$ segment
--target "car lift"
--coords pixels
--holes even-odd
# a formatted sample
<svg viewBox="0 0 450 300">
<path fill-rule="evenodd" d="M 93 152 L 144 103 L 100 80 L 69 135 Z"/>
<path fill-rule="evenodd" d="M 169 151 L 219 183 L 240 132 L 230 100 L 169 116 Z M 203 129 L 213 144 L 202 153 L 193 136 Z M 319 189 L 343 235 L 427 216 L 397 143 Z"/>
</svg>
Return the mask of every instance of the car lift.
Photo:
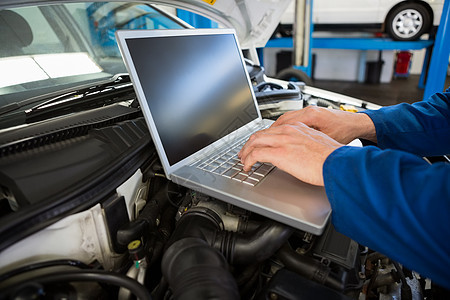
<svg viewBox="0 0 450 300">
<path fill-rule="evenodd" d="M 311 69 L 312 48 L 344 49 L 363 50 L 412 50 L 427 49 L 419 85 L 420 88 L 425 88 L 423 100 L 427 98 L 436 92 L 443 91 L 450 52 L 450 9 L 450 0 L 445 1 L 439 27 L 434 41 L 430 40 L 406 41 L 394 41 L 388 38 L 313 38 L 312 5 L 314 0 L 296 0 L 295 20 L 304 20 L 301 22 L 294 22 L 294 38 L 287 37 L 275 38 L 268 41 L 266 47 L 273 48 L 289 48 L 294 49 L 293 62 L 293 68 L 302 71 L 311 77 Z M 360 63 L 359 78 L 365 74 L 365 64 Z M 365 62 L 365 51 L 360 59 Z"/>
<path fill-rule="evenodd" d="M 419 83 L 419 88 L 425 88 L 423 99 L 426 99 L 436 92 L 442 91 L 444 87 L 450 52 L 450 0 L 445 0 L 440 22 L 435 40 L 401 41 L 394 41 L 388 38 L 312 38 L 313 29 L 312 14 L 313 0 L 296 0 L 295 16 L 295 20 L 304 20 L 300 22 L 294 22 L 294 30 L 295 34 L 294 38 L 276 38 L 269 40 L 265 47 L 270 48 L 290 48 L 294 50 L 293 68 L 300 70 L 310 77 L 312 72 L 312 48 L 367 50 L 418 50 L 426 48 L 426 53 Z M 213 28 L 219 25 L 203 17 L 192 13 L 179 10 L 177 15 L 195 27 Z M 365 64 L 360 62 L 359 78 L 363 77 L 365 73 Z M 365 51 L 359 60 L 365 61 Z M 261 57 L 263 51 L 259 51 Z"/>
</svg>

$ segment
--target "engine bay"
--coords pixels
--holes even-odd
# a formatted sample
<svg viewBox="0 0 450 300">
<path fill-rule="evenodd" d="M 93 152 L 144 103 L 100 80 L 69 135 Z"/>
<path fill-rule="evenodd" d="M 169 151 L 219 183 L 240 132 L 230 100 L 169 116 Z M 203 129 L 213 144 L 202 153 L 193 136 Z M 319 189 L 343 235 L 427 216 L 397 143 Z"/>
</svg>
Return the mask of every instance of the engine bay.
<svg viewBox="0 0 450 300">
<path fill-rule="evenodd" d="M 128 101 L 45 121 L 3 132 L 0 138 L 0 212 L 0 299 L 159 299 L 420 299 L 431 290 L 425 279 L 336 231 L 330 222 L 323 234 L 319 236 L 292 228 L 251 212 L 177 185 L 166 179 L 146 126 L 131 92 Z M 290 87 L 288 91 L 289 101 L 301 101 L 301 105 L 319 105 L 339 109 L 340 103 L 318 97 L 300 93 L 297 88 Z M 265 93 L 263 105 L 269 105 L 265 111 L 268 117 L 276 118 L 279 101 L 268 102 Z M 279 96 L 280 87 L 272 87 Z M 261 88 L 256 92 L 268 91 Z"/>
</svg>

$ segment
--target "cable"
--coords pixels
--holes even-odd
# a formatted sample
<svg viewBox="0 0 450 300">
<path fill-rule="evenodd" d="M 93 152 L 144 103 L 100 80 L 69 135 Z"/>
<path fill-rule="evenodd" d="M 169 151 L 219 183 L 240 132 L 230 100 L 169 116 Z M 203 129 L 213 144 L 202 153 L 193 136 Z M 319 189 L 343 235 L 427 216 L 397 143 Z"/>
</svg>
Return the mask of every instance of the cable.
<svg viewBox="0 0 450 300">
<path fill-rule="evenodd" d="M 145 287 L 136 281 L 124 275 L 100 270 L 77 270 L 73 271 L 68 271 L 60 272 L 38 276 L 34 278 L 29 278 L 16 284 L 13 286 L 2 292 L 5 296 L 17 291 L 31 283 L 35 283 L 35 282 L 43 284 L 59 282 L 90 281 L 106 283 L 126 288 L 138 298 L 138 299 L 143 300 L 151 299 L 151 296 Z"/>
<path fill-rule="evenodd" d="M 63 259 L 59 260 L 55 260 L 35 263 L 21 267 L 15 269 L 1 275 L 0 276 L 0 282 L 17 275 L 34 270 L 48 267 L 59 266 L 70 266 L 77 267 L 83 269 L 87 269 L 90 267 L 89 266 L 80 261 L 76 260 Z"/>
</svg>

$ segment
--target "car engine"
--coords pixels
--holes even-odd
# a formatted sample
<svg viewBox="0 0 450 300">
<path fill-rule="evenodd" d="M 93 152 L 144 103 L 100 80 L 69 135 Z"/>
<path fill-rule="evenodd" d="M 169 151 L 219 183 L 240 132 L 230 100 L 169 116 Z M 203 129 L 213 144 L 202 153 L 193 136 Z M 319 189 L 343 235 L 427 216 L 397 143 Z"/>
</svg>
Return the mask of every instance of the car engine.
<svg viewBox="0 0 450 300">
<path fill-rule="evenodd" d="M 426 295 L 432 299 L 427 281 L 384 256 L 365 247 L 337 232 L 330 223 L 324 233 L 318 236 L 303 232 L 173 183 L 166 179 L 143 118 L 137 105 L 132 86 L 116 103 L 53 118 L 38 120 L 31 125 L 3 131 L 0 140 L 0 299 L 278 299 L 421 299 Z M 306 95 L 296 96 L 303 104 L 339 107 L 339 103 Z M 273 104 L 280 100 L 269 102 L 266 94 L 260 96 L 270 108 L 266 113 L 275 118 Z M 280 95 L 279 88 L 269 84 L 270 90 Z M 294 89 L 298 94 L 298 88 L 291 87 L 287 94 L 292 98 Z M 266 88 L 259 88 L 258 93 L 269 92 Z"/>
</svg>

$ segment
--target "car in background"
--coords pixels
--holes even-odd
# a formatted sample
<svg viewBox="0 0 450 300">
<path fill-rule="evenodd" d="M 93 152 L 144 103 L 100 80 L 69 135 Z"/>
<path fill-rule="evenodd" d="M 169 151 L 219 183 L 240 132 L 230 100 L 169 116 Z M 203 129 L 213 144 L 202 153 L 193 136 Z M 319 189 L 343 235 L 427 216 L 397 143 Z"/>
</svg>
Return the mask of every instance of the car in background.
<svg viewBox="0 0 450 300">
<path fill-rule="evenodd" d="M 263 47 L 270 37 L 289 1 L 281 0 L 255 1 L 167 1 L 169 8 L 154 5 L 149 1 L 140 2 L 126 1 L 117 2 L 2 0 L 0 4 L 0 175 L 0 299 L 175 299 L 298 299 L 300 290 L 303 298 L 341 299 L 384 296 L 396 300 L 402 291 L 400 281 L 406 284 L 405 273 L 412 284 L 419 285 L 417 275 L 401 271 L 386 257 L 370 250 L 336 231 L 330 223 L 321 236 L 294 229 L 252 212 L 175 184 L 166 178 L 138 103 L 135 92 L 115 41 L 114 32 L 119 29 L 169 29 L 192 28 L 174 15 L 173 5 L 208 17 L 225 27 L 235 27 L 246 58 L 246 65 L 262 114 L 274 119 L 283 111 L 314 105 L 349 110 L 378 109 L 377 105 L 298 83 L 290 83 L 268 78 L 257 62 L 256 47 Z M 179 255 L 170 245 L 194 240 L 193 247 Z"/>
<path fill-rule="evenodd" d="M 338 31 L 343 30 L 347 31 L 374 30 L 384 32 L 389 35 L 392 39 L 405 41 L 410 40 L 418 40 L 423 34 L 432 32 L 434 27 L 438 26 L 440 21 L 444 0 L 421 0 L 417 1 L 405 0 L 328 0 L 313 0 L 313 15 L 312 20 L 314 24 L 314 29 L 322 31 Z M 295 1 L 293 1 L 285 13 L 281 21 L 284 31 L 294 22 Z"/>
</svg>

